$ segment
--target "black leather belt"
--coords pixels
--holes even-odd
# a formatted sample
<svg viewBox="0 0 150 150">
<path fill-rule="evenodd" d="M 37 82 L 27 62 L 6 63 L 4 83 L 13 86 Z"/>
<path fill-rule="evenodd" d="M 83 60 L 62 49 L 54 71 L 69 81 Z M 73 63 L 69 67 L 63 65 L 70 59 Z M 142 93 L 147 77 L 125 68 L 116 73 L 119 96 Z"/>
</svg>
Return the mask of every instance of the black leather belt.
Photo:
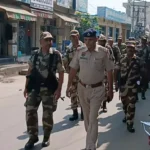
<svg viewBox="0 0 150 150">
<path fill-rule="evenodd" d="M 79 83 L 86 88 L 95 88 L 103 85 L 103 83 L 101 82 L 95 83 L 97 84 L 93 84 L 87 85 L 89 84 L 85 84 L 80 80 L 79 79 Z"/>
</svg>

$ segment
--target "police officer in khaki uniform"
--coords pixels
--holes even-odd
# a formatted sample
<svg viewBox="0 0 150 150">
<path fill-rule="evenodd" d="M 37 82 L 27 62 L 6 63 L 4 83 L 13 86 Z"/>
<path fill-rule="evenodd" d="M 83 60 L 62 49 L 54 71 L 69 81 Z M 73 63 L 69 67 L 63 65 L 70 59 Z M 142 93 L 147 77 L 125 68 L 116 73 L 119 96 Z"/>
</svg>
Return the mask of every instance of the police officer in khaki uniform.
<svg viewBox="0 0 150 150">
<path fill-rule="evenodd" d="M 80 68 L 79 74 L 78 93 L 79 98 L 81 106 L 83 110 L 84 117 L 85 129 L 87 133 L 86 138 L 86 150 L 96 150 L 96 144 L 98 136 L 98 113 L 102 102 L 105 98 L 105 88 L 103 84 L 104 78 L 105 77 L 104 73 L 105 69 L 107 72 L 109 87 L 108 95 L 111 101 L 113 98 L 113 64 L 111 60 L 110 62 L 108 50 L 105 48 L 96 44 L 97 40 L 96 35 L 96 31 L 93 29 L 88 29 L 83 34 L 86 47 L 79 51 L 77 51 L 73 59 L 70 64 L 71 69 L 70 70 L 68 84 L 66 94 L 69 98 L 69 92 L 70 94 L 72 82 L 79 68 Z"/>
</svg>

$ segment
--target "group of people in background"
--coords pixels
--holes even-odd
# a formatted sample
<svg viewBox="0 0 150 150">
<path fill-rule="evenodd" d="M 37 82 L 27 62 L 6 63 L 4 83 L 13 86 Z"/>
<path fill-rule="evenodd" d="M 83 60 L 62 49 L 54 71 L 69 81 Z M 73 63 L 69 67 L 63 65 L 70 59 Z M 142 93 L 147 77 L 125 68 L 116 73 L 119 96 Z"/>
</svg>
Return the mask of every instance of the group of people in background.
<svg viewBox="0 0 150 150">
<path fill-rule="evenodd" d="M 146 36 L 142 37 L 140 42 L 137 42 L 135 38 L 130 38 L 123 44 L 122 39 L 120 35 L 116 44 L 111 36 L 107 40 L 105 36 L 101 34 L 98 38 L 96 35 L 96 31 L 93 29 L 89 29 L 84 32 L 84 42 L 80 42 L 80 33 L 76 30 L 72 30 L 70 33 L 71 44 L 66 49 L 66 54 L 62 61 L 62 55 L 58 51 L 51 49 L 53 37 L 49 32 L 43 32 L 40 38 L 41 50 L 31 56 L 29 63 L 29 68 L 24 93 L 26 100 L 26 115 L 27 129 L 30 136 L 29 140 L 25 146 L 26 150 L 33 148 L 34 144 L 38 142 L 38 124 L 37 111 L 41 100 L 43 104 L 43 122 L 44 136 L 42 144 L 42 147 L 47 147 L 50 143 L 50 137 L 53 126 L 53 114 L 57 108 L 57 101 L 61 96 L 62 84 L 63 86 L 64 71 L 68 72 L 68 82 L 66 92 L 66 96 L 71 99 L 71 106 L 73 113 L 69 120 L 72 121 L 79 119 L 78 105 L 80 106 L 81 114 L 80 118 L 84 121 L 86 133 L 86 146 L 85 150 L 96 150 L 96 146 L 98 137 L 98 114 L 101 107 L 103 112 L 107 112 L 107 102 L 111 102 L 113 99 L 114 89 L 119 92 L 119 97 L 122 101 L 124 113 L 123 122 L 126 124 L 128 132 L 135 133 L 134 125 L 135 105 L 138 100 L 138 92 L 141 92 L 141 97 L 144 101 L 146 98 L 145 93 L 148 88 L 148 84 L 150 79 L 148 76 L 150 68 L 150 48 Z M 28 86 L 30 81 L 34 80 L 34 84 L 32 86 Z M 56 78 L 56 69 L 59 75 L 57 81 Z"/>
</svg>

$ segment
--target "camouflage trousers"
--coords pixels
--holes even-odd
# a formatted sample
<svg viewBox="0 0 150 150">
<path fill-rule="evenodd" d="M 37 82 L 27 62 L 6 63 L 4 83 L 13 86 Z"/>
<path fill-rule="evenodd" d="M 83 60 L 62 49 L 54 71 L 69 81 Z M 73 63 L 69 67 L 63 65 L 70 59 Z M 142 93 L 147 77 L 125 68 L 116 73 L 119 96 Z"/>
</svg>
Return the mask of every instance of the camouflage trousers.
<svg viewBox="0 0 150 150">
<path fill-rule="evenodd" d="M 42 120 L 43 124 L 44 136 L 49 138 L 50 135 L 53 127 L 53 112 L 56 110 L 57 104 L 54 100 L 54 97 L 50 91 L 49 92 L 47 88 L 41 88 L 40 93 L 38 94 L 34 91 L 28 94 L 28 97 L 26 101 L 26 118 L 27 130 L 30 137 L 33 137 L 38 136 L 38 116 L 37 111 L 41 102 L 42 102 L 43 110 L 43 116 Z"/>
<path fill-rule="evenodd" d="M 134 89 L 123 89 L 125 90 L 121 92 L 121 99 L 123 106 L 123 108 L 127 122 L 127 124 L 133 126 L 134 122 L 135 111 L 136 107 L 135 109 L 136 99 L 137 93 L 136 93 L 132 91 Z"/>
<path fill-rule="evenodd" d="M 105 87 L 105 98 L 102 103 L 102 107 L 106 107 L 106 104 L 108 96 L 107 94 L 109 90 L 109 86 L 107 78 L 107 75 L 105 71 L 104 85 Z"/>
<path fill-rule="evenodd" d="M 79 81 L 78 77 L 76 76 L 73 81 L 72 84 L 72 92 L 70 93 L 71 99 L 71 109 L 74 110 L 78 108 L 79 102 L 77 90 L 78 81 Z"/>
</svg>

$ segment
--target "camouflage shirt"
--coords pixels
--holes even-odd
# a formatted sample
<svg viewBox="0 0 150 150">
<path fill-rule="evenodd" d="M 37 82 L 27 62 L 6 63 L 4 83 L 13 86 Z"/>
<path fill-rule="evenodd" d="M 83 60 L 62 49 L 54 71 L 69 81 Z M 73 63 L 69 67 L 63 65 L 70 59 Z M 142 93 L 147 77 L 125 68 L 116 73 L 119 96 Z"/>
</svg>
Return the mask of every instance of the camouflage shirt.
<svg viewBox="0 0 150 150">
<path fill-rule="evenodd" d="M 112 48 L 111 49 L 110 45 L 107 44 L 105 47 L 108 49 L 109 53 L 110 56 L 109 56 L 112 61 L 114 62 L 115 60 L 114 54 Z"/>
<path fill-rule="evenodd" d="M 141 44 L 139 47 L 138 45 L 137 51 L 138 55 L 143 61 L 147 62 L 150 58 L 150 50 L 148 46 L 147 45 L 144 47 L 143 48 Z"/>
<path fill-rule="evenodd" d="M 49 54 L 43 54 L 42 51 L 39 50 L 37 59 L 36 64 L 36 68 L 39 73 L 45 78 L 49 77 L 48 76 L 49 62 Z M 55 50 L 50 49 L 50 54 L 55 53 L 56 53 L 53 63 L 55 63 L 51 66 L 56 66 L 58 72 L 60 72 L 64 71 L 64 69 L 61 56 L 58 51 L 57 53 Z M 32 68 L 34 64 L 34 62 L 35 54 L 34 54 L 30 57 L 29 62 L 29 64 Z"/>
<path fill-rule="evenodd" d="M 69 65 L 73 58 L 76 52 L 77 48 L 75 48 L 72 46 L 72 42 L 67 48 L 66 54 L 64 58 L 64 61 L 66 72 L 69 72 Z M 83 47 L 84 45 L 80 40 L 79 43 L 78 47 Z"/>
<path fill-rule="evenodd" d="M 131 65 L 133 65 L 129 73 L 128 72 L 128 76 L 125 87 L 128 88 L 130 88 L 134 90 L 134 87 L 136 90 L 137 81 L 139 80 L 142 73 L 142 69 L 144 68 L 144 64 L 143 63 L 140 59 L 140 58 L 135 55 L 136 56 L 132 56 L 134 57 L 130 60 L 129 59 L 126 54 L 122 59 L 121 57 L 120 64 L 120 74 L 122 79 L 126 78 L 128 70 L 129 69 Z"/>
<path fill-rule="evenodd" d="M 120 50 L 121 55 L 127 54 L 126 53 L 126 44 L 125 43 L 121 43 L 121 45 L 116 44 L 116 45 Z"/>
</svg>

